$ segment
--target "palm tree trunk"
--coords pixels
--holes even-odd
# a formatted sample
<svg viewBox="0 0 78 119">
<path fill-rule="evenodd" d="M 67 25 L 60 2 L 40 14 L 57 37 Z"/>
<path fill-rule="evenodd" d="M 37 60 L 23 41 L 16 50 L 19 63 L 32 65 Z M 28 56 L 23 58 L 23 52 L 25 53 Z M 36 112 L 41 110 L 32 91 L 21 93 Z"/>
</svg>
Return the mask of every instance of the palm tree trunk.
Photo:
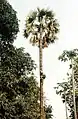
<svg viewBox="0 0 78 119">
<path fill-rule="evenodd" d="M 40 119 L 44 119 L 44 114 L 43 101 L 43 80 L 42 75 L 43 77 L 43 72 L 42 59 L 42 29 L 41 27 L 40 35 L 39 48 L 39 64 L 40 78 Z"/>
<path fill-rule="evenodd" d="M 72 69 L 72 80 L 73 92 L 73 98 L 74 110 L 74 118 L 77 119 L 76 109 L 76 105 L 75 96 L 75 83 L 74 74 L 73 63 L 73 59 L 71 59 Z"/>
</svg>

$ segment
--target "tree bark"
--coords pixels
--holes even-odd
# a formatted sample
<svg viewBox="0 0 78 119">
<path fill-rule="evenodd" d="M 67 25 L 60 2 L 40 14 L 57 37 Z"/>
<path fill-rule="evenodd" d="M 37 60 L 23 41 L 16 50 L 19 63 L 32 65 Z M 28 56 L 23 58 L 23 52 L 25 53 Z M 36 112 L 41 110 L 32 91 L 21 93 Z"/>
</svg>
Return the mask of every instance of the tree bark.
<svg viewBox="0 0 78 119">
<path fill-rule="evenodd" d="M 39 64 L 40 78 L 40 119 L 44 119 L 44 114 L 43 101 L 43 80 L 42 75 L 43 77 L 43 72 L 42 59 L 42 29 L 41 27 L 40 34 L 39 47 Z"/>
<path fill-rule="evenodd" d="M 74 69 L 73 64 L 73 59 L 71 59 L 72 69 L 72 80 L 73 92 L 73 98 L 74 110 L 74 118 L 77 119 L 76 109 L 76 105 L 75 96 L 75 82 L 74 75 L 74 71 L 73 67 Z"/>
<path fill-rule="evenodd" d="M 66 100 L 66 94 L 64 90 L 65 100 L 65 105 L 66 115 L 66 119 L 68 119 L 67 107 Z"/>
</svg>

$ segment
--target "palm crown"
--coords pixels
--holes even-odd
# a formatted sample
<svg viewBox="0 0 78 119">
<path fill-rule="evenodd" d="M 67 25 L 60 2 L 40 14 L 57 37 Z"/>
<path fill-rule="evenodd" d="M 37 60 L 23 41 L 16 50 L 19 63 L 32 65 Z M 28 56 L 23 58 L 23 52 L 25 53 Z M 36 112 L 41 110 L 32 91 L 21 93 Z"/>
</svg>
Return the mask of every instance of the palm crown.
<svg viewBox="0 0 78 119">
<path fill-rule="evenodd" d="M 31 14 L 27 16 L 25 28 L 24 33 L 24 35 L 27 39 L 28 37 L 30 38 L 30 42 L 34 45 L 35 45 L 39 46 L 40 34 L 40 30 L 42 27 L 42 34 L 41 32 L 42 36 L 42 44 L 44 48 L 45 43 L 47 43 L 47 47 L 50 43 L 54 43 L 54 42 L 57 38 L 56 34 L 58 33 L 59 29 L 59 24 L 57 23 L 57 19 L 54 19 L 54 13 L 51 11 L 47 9 L 41 9 L 41 11 L 38 7 L 37 10 L 32 12 Z"/>
</svg>

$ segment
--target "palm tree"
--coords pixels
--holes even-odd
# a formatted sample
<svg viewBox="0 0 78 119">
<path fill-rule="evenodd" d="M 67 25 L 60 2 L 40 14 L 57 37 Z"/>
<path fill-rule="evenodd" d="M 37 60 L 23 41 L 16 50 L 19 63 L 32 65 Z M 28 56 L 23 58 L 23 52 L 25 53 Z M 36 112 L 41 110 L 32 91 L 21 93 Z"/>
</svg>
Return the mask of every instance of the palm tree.
<svg viewBox="0 0 78 119">
<path fill-rule="evenodd" d="M 48 47 L 48 46 L 50 43 L 54 43 L 57 38 L 56 35 L 57 34 L 59 30 L 58 27 L 59 29 L 59 24 L 58 24 L 56 19 L 54 19 L 54 13 L 51 11 L 47 9 L 41 9 L 37 8 L 37 10 L 33 11 L 27 16 L 26 21 L 24 33 L 24 35 L 27 39 L 29 36 L 30 41 L 32 44 L 33 45 L 37 45 L 39 48 L 39 64 L 40 80 L 40 119 L 41 119 L 45 118 L 42 116 L 44 115 L 43 112 L 44 112 L 43 105 L 43 79 L 45 78 L 43 74 L 42 58 L 43 57 L 42 50 L 43 48 Z"/>
</svg>

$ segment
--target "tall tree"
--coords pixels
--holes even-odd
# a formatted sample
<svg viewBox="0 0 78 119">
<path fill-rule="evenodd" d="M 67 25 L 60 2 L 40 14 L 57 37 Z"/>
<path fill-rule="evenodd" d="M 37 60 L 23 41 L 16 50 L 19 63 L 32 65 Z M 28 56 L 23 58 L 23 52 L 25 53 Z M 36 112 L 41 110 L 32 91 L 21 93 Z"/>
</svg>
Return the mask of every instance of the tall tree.
<svg viewBox="0 0 78 119">
<path fill-rule="evenodd" d="M 46 47 L 49 47 L 47 46 L 51 43 L 54 43 L 57 38 L 56 35 L 58 33 L 59 29 L 58 30 L 59 26 L 59 25 L 57 21 L 54 17 L 54 15 L 53 11 L 51 11 L 47 9 L 42 9 L 36 8 L 38 9 L 32 12 L 27 16 L 26 21 L 24 33 L 24 35 L 27 39 L 29 36 L 30 40 L 30 43 L 31 41 L 32 45 L 37 45 L 39 48 L 39 63 L 40 79 L 40 119 L 43 119 L 44 118 L 43 114 L 44 116 L 43 112 L 44 114 L 43 103 L 43 81 L 45 78 L 45 77 L 43 73 L 42 58 L 43 57 L 42 53 L 42 49 Z"/>
<path fill-rule="evenodd" d="M 71 97 L 71 98 L 68 98 L 71 99 L 71 103 L 73 101 L 74 108 L 73 109 L 74 109 L 74 118 L 76 119 L 77 118 L 77 115 L 76 115 L 76 100 L 75 99 L 76 99 L 76 96 L 75 96 L 75 88 L 76 88 L 75 82 L 78 80 L 76 79 L 76 74 L 77 74 L 77 67 L 76 64 L 78 64 L 76 63 L 77 57 L 78 56 L 78 50 L 77 49 L 74 49 L 73 51 L 65 51 L 63 53 L 61 56 L 59 56 L 59 58 L 61 61 L 67 61 L 67 60 L 70 60 L 72 62 L 70 63 L 70 67 L 72 69 L 72 72 L 69 78 L 68 78 L 68 80 L 70 79 L 70 82 L 69 81 L 67 82 L 68 84 L 66 84 L 67 85 L 67 88 L 65 87 L 64 82 L 63 83 L 59 83 L 60 85 L 59 86 L 63 88 L 63 86 L 62 85 L 64 85 L 63 95 L 64 94 L 64 90 L 67 90 L 67 92 L 70 96 L 69 97 Z M 71 92 L 72 89 L 72 93 L 73 95 L 70 95 L 71 93 L 68 92 Z M 62 90 L 59 91 L 60 93 L 62 93 Z M 71 105 L 68 106 L 71 108 Z M 74 72 L 76 72 L 76 74 Z M 67 88 L 69 88 L 67 89 Z M 73 88 L 71 89 L 71 88 Z M 74 97 L 72 98 L 72 97 Z M 72 82 L 72 83 L 71 83 Z M 66 88 L 66 89 L 65 89 Z M 70 91 L 69 91 L 70 90 Z M 69 103 L 70 104 L 70 103 Z"/>
</svg>

